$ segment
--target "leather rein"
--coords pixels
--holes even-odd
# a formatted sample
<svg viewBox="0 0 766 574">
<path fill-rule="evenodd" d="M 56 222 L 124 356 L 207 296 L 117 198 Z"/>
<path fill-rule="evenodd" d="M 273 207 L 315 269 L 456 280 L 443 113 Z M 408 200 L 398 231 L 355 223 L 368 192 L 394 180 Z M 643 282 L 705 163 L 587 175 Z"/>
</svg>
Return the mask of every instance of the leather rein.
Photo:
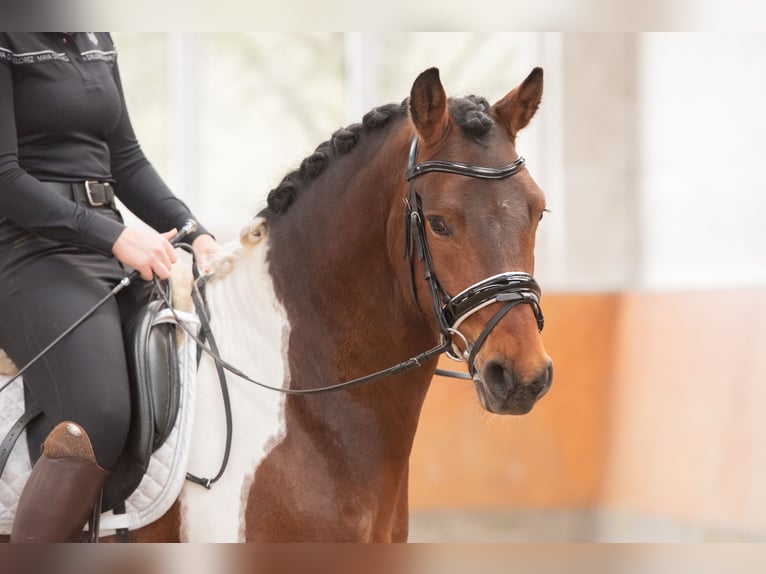
<svg viewBox="0 0 766 574">
<path fill-rule="evenodd" d="M 216 350 L 209 347 L 198 337 L 179 322 L 201 349 L 213 359 L 216 365 L 262 388 L 290 395 L 320 394 L 353 388 L 386 377 L 403 373 L 419 367 L 443 353 L 458 361 L 467 361 L 470 370 L 474 373 L 473 359 L 491 331 L 505 314 L 518 304 L 525 303 L 532 307 L 540 332 L 545 324 L 540 306 L 541 290 L 533 276 L 523 272 L 508 272 L 499 274 L 474 284 L 454 297 L 450 297 L 440 284 L 433 270 L 433 264 L 424 228 L 420 197 L 415 190 L 413 179 L 428 172 L 437 171 L 485 179 L 504 179 L 517 173 L 523 168 L 525 160 L 521 157 L 505 167 L 489 168 L 454 162 L 435 160 L 415 163 L 418 139 L 416 135 L 411 144 L 406 178 L 410 183 L 409 194 L 405 202 L 405 258 L 409 259 L 412 292 L 417 304 L 414 277 L 414 245 L 424 269 L 424 278 L 429 286 L 433 308 L 441 336 L 440 343 L 428 350 L 385 369 L 348 381 L 328 386 L 309 389 L 294 389 L 271 386 L 253 379 L 223 359 Z M 505 303 L 487 325 L 473 346 L 469 345 L 461 354 L 452 341 L 452 336 L 456 335 L 467 345 L 467 338 L 456 329 L 466 318 L 481 309 L 496 302 Z M 213 276 L 198 276 L 192 293 L 196 310 L 200 317 L 202 334 L 215 345 L 203 293 L 200 288 Z M 461 378 L 472 378 L 462 373 L 441 370 L 440 374 Z M 168 307 L 172 309 L 171 301 L 165 300 Z M 166 297 L 164 290 L 158 289 L 162 296 Z"/>
</svg>

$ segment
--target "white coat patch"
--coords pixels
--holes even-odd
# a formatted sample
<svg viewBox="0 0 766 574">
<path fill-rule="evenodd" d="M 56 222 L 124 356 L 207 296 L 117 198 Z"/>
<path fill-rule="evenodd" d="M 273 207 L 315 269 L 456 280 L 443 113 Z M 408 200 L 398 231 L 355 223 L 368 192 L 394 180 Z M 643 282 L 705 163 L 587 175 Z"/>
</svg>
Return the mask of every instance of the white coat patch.
<svg viewBox="0 0 766 574">
<path fill-rule="evenodd" d="M 230 458 L 224 476 L 209 489 L 187 482 L 181 494 L 181 540 L 195 542 L 232 542 L 244 540 L 246 497 L 250 489 L 255 471 L 266 456 L 285 436 L 284 404 L 285 396 L 280 393 L 263 389 L 227 372 L 233 419 L 233 434 Z M 256 380 L 272 386 L 288 386 L 287 351 L 290 329 L 286 313 L 276 296 L 266 260 L 269 242 L 263 241 L 252 247 L 239 250 L 230 272 L 223 277 L 208 284 L 206 293 L 211 315 L 211 326 L 223 358 Z M 220 386 L 212 361 L 205 356 L 198 372 L 196 405 L 190 457 L 189 473 L 210 478 L 216 474 L 223 456 L 226 436 L 225 420 Z"/>
</svg>

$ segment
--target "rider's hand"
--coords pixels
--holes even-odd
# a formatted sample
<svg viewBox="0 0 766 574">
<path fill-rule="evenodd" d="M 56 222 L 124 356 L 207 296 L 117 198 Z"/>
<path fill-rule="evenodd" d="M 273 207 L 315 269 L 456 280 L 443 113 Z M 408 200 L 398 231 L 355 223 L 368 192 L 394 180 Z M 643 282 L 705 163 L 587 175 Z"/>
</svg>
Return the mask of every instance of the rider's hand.
<svg viewBox="0 0 766 574">
<path fill-rule="evenodd" d="M 167 279 L 172 265 L 176 260 L 175 250 L 169 241 L 177 232 L 176 228 L 161 234 L 149 229 L 142 229 L 126 227 L 115 242 L 112 248 L 112 253 L 120 262 L 137 270 L 144 281 L 151 281 L 154 273 L 161 279 Z"/>
<path fill-rule="evenodd" d="M 195 255 L 198 267 L 202 274 L 209 274 L 211 270 L 211 262 L 215 255 L 221 250 L 221 246 L 216 241 L 213 237 L 207 234 L 201 234 L 193 241 L 192 245 Z"/>
</svg>

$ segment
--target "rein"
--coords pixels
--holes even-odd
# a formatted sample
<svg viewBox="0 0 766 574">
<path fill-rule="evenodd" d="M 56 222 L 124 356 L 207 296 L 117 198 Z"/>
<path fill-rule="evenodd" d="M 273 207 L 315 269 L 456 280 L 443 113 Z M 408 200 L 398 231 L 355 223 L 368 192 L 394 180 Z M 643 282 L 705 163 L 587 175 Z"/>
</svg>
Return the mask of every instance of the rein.
<svg viewBox="0 0 766 574">
<path fill-rule="evenodd" d="M 489 333 L 505 314 L 518 304 L 525 303 L 532 306 L 540 331 L 545 323 L 539 303 L 542 292 L 532 275 L 521 272 L 510 272 L 499 274 L 474 284 L 453 298 L 441 287 L 432 268 L 433 264 L 425 233 L 420 198 L 414 188 L 413 179 L 428 172 L 437 171 L 485 179 L 503 179 L 518 173 L 526 163 L 523 157 L 504 167 L 492 168 L 439 160 L 433 160 L 416 163 L 418 136 L 411 143 L 406 179 L 410 184 L 405 213 L 405 257 L 410 260 L 411 280 L 415 301 L 413 244 L 417 245 L 419 259 L 423 262 L 425 279 L 430 287 L 432 302 L 442 338 L 441 343 L 428 350 L 385 369 L 348 381 L 328 386 L 309 389 L 291 389 L 272 386 L 255 380 L 223 359 L 215 348 L 206 306 L 198 283 L 206 282 L 213 276 L 201 276 L 194 283 L 193 296 L 195 307 L 202 323 L 202 329 L 211 343 L 210 347 L 200 338 L 179 321 L 182 328 L 197 344 L 201 350 L 210 356 L 217 366 L 249 382 L 265 389 L 289 395 L 323 394 L 352 388 L 390 376 L 407 372 L 444 353 L 456 360 L 462 360 L 450 337 L 454 334 L 467 341 L 457 328 L 463 320 L 480 309 L 495 302 L 505 302 L 504 306 L 487 325 L 474 346 L 463 354 L 465 359 L 470 358 L 469 367 L 474 373 L 473 358 Z M 437 369 L 437 374 L 469 379 L 468 375 Z M 174 309 L 163 290 L 159 290 L 169 308 Z"/>
<path fill-rule="evenodd" d="M 311 389 L 289 389 L 273 386 L 257 381 L 226 361 L 221 357 L 211 328 L 210 319 L 203 291 L 205 285 L 212 275 L 198 276 L 196 266 L 194 265 L 195 280 L 192 286 L 192 297 L 196 312 L 200 320 L 200 337 L 187 327 L 177 314 L 164 289 L 158 288 L 161 298 L 176 320 L 177 325 L 198 345 L 198 364 L 201 357 L 201 351 L 207 354 L 214 362 L 222 393 L 226 425 L 226 439 L 223 457 L 217 473 L 213 478 L 200 477 L 188 472 L 185 479 L 208 489 L 224 475 L 229 459 L 233 433 L 233 421 L 229 391 L 225 370 L 264 389 L 290 395 L 322 394 L 357 387 L 387 377 L 400 374 L 420 367 L 425 363 L 437 357 L 448 350 L 450 343 L 444 342 L 426 351 L 390 367 L 343 383 Z M 448 374 L 453 376 L 468 377 L 462 373 Z M 184 245 L 187 250 L 194 256 L 193 250 Z M 159 279 L 154 277 L 155 284 L 159 287 Z M 203 340 L 209 341 L 209 345 Z"/>
<path fill-rule="evenodd" d="M 430 349 L 385 369 L 357 378 L 337 384 L 309 389 L 292 389 L 273 386 L 257 381 L 221 357 L 217 350 L 213 348 L 215 344 L 210 327 L 210 321 L 201 291 L 195 281 L 193 296 L 196 311 L 199 315 L 203 330 L 211 344 L 207 345 L 204 341 L 186 326 L 179 323 L 182 328 L 195 342 L 202 351 L 213 359 L 215 364 L 241 378 L 264 389 L 282 393 L 288 395 L 298 395 L 321 394 L 353 388 L 386 377 L 403 373 L 422 366 L 426 362 L 447 351 L 449 344 L 444 342 Z M 165 291 L 159 291 L 163 300 L 171 308 L 171 313 L 176 316 Z M 203 276 L 202 279 L 208 280 L 213 276 Z"/>
</svg>

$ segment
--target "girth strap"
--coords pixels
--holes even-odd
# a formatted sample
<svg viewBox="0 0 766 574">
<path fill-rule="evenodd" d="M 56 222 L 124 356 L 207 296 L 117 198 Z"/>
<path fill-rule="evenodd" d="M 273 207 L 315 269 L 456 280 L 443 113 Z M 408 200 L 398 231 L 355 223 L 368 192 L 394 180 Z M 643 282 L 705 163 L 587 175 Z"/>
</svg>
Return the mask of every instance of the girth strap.
<svg viewBox="0 0 766 574">
<path fill-rule="evenodd" d="M 43 411 L 32 401 L 26 408 L 25 412 L 20 416 L 7 433 L 4 439 L 0 445 L 0 477 L 3 472 L 14 446 L 27 424 L 37 417 Z"/>
</svg>

